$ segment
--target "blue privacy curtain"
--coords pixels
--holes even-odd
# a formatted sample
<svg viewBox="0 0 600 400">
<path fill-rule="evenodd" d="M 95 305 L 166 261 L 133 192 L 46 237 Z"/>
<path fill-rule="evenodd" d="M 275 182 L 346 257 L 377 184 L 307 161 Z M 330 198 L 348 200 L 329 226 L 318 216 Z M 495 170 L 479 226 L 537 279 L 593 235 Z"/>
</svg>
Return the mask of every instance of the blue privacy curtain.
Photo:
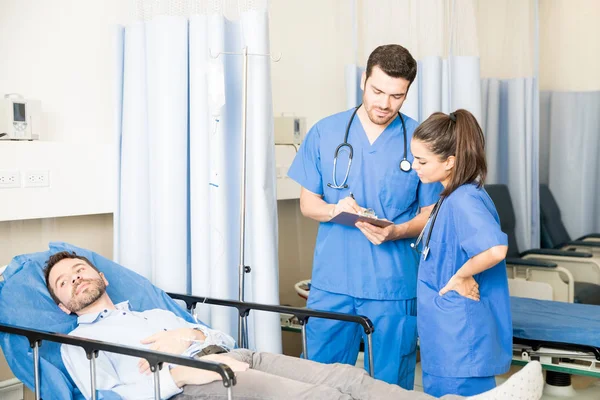
<svg viewBox="0 0 600 400">
<path fill-rule="evenodd" d="M 154 284 L 167 291 L 237 300 L 239 284 L 241 167 L 242 56 L 219 54 L 223 52 L 241 53 L 246 45 L 249 53 L 269 54 L 268 12 L 265 4 L 226 1 L 139 1 L 139 20 L 124 29 L 122 41 L 122 87 L 120 137 L 120 186 L 119 211 L 115 221 L 116 257 L 121 264 L 150 279 Z M 278 305 L 277 223 L 270 73 L 270 58 L 257 56 L 248 58 L 247 174 L 245 264 L 253 268 L 246 278 L 245 300 Z M 279 315 L 253 312 L 249 321 L 249 346 L 262 351 L 281 352 L 281 341 Z M 237 338 L 237 311 L 225 308 L 201 305 L 197 310 L 198 319 Z"/>
<path fill-rule="evenodd" d="M 591 232 L 600 232 L 600 40 L 600 26 L 598 22 L 600 15 L 600 5 L 595 0 L 579 0 L 575 8 L 572 1 L 556 0 L 540 3 L 540 76 L 541 102 L 540 106 L 541 130 L 540 144 L 541 154 L 540 165 L 542 182 L 548 184 L 560 208 L 565 226 L 571 237 L 575 238 Z"/>
<path fill-rule="evenodd" d="M 353 106 L 361 102 L 360 77 L 370 53 L 378 44 L 397 43 L 409 49 L 418 62 L 417 78 L 410 89 L 402 112 L 421 122 L 437 110 L 447 113 L 463 107 L 473 113 L 480 123 L 486 137 L 486 153 L 488 161 L 488 183 L 502 183 L 508 185 L 517 217 L 516 234 L 520 249 L 539 247 L 538 151 L 537 81 L 533 69 L 534 47 L 534 1 L 450 0 L 378 0 L 378 7 L 371 7 L 369 2 L 356 0 L 353 4 L 357 7 L 355 29 L 358 59 L 347 66 L 345 73 L 348 107 Z M 515 29 L 514 24 L 521 24 L 519 29 Z"/>
<path fill-rule="evenodd" d="M 541 104 L 542 148 L 546 156 L 542 161 L 542 182 L 548 184 L 561 210 L 563 223 L 572 238 L 576 238 L 588 233 L 600 232 L 600 89 L 590 91 L 541 91 Z"/>
<path fill-rule="evenodd" d="M 518 246 L 521 251 L 540 247 L 539 192 L 539 39 L 538 27 L 539 19 L 538 0 L 496 2 L 492 0 L 479 0 L 477 10 L 479 46 L 482 74 L 482 95 L 483 129 L 486 136 L 486 154 L 489 171 L 488 182 L 506 184 L 509 188 L 516 217 L 516 227 L 515 232 Z"/>
</svg>

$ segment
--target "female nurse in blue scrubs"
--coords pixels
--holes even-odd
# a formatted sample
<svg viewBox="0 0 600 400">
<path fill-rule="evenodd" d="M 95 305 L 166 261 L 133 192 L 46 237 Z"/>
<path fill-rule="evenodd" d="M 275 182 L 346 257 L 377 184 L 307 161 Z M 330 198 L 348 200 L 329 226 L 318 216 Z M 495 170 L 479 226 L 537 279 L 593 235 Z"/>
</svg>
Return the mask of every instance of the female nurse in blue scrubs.
<svg viewBox="0 0 600 400">
<path fill-rule="evenodd" d="M 501 231 L 498 214 L 492 201 L 482 186 L 486 175 L 486 166 L 483 133 L 476 119 L 465 109 L 450 114 L 434 113 L 414 131 L 412 140 L 413 168 L 423 183 L 440 182 L 445 188 L 415 246 L 420 256 L 417 290 L 417 319 L 420 342 L 424 391 L 438 397 L 448 394 L 468 396 L 484 392 L 495 386 L 494 376 L 506 372 L 510 366 L 512 354 L 512 327 L 505 259 L 507 248 L 507 236 Z"/>
</svg>

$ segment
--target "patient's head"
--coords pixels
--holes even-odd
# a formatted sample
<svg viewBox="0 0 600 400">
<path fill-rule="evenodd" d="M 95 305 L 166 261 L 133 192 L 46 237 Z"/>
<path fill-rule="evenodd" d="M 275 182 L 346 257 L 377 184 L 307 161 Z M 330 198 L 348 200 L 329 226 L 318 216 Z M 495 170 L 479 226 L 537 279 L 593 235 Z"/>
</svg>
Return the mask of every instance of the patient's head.
<svg viewBox="0 0 600 400">
<path fill-rule="evenodd" d="M 80 315 L 84 313 L 105 295 L 108 282 L 104 276 L 88 259 L 73 252 L 62 251 L 53 255 L 48 259 L 45 271 L 46 285 L 51 296 L 61 310 L 68 314 L 73 313 Z"/>
</svg>

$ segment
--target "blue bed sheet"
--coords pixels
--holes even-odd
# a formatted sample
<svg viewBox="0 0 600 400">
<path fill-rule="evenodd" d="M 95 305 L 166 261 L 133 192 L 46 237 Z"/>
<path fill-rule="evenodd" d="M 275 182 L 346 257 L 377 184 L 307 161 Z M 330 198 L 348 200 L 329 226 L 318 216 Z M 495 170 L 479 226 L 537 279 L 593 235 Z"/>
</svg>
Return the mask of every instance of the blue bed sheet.
<svg viewBox="0 0 600 400">
<path fill-rule="evenodd" d="M 591 346 L 600 348 L 600 306 L 539 300 L 525 298 L 511 297 L 511 309 L 513 321 L 513 336 L 517 338 Z"/>
</svg>

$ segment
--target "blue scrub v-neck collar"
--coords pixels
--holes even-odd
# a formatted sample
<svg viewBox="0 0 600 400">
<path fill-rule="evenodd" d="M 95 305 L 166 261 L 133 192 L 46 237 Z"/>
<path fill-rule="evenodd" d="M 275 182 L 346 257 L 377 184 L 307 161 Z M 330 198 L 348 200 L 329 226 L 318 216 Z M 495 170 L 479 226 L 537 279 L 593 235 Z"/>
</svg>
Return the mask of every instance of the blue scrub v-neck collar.
<svg viewBox="0 0 600 400">
<path fill-rule="evenodd" d="M 366 151 L 370 153 L 374 153 L 378 151 L 384 141 L 385 141 L 384 136 L 389 136 L 388 132 L 393 131 L 400 122 L 398 115 L 394 118 L 392 122 L 386 127 L 372 144 L 370 142 L 361 120 L 357 115 L 355 119 L 357 121 L 361 131 L 360 134 L 361 140 Z M 402 132 L 399 133 L 402 134 Z"/>
</svg>

